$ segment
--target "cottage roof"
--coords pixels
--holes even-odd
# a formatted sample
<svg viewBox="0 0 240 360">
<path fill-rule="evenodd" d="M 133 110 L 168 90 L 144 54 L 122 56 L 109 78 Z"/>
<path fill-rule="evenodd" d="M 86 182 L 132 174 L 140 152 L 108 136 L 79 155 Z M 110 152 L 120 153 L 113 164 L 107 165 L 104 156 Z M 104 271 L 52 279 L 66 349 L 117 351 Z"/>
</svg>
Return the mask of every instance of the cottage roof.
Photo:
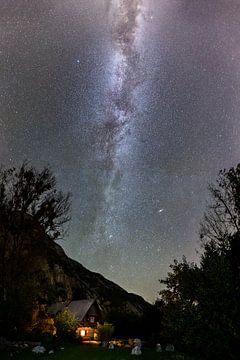
<svg viewBox="0 0 240 360">
<path fill-rule="evenodd" d="M 95 301 L 95 299 L 91 299 L 89 300 L 79 300 L 70 302 L 67 307 L 76 317 L 80 322 L 84 317 Z"/>
<path fill-rule="evenodd" d="M 53 315 L 55 315 L 59 312 L 63 310 L 68 304 L 68 302 L 57 302 L 59 303 L 55 303 L 50 306 L 48 312 Z"/>
</svg>

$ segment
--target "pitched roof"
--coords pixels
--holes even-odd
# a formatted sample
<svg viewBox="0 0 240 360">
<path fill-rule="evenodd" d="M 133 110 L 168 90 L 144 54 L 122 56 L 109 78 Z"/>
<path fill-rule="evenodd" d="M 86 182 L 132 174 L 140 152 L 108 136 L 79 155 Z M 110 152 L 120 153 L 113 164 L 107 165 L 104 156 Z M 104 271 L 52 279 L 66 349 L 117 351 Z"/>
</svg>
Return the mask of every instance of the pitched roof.
<svg viewBox="0 0 240 360">
<path fill-rule="evenodd" d="M 91 299 L 89 300 L 83 300 L 73 301 L 69 303 L 67 307 L 76 317 L 80 322 L 84 317 L 88 311 L 95 301 L 95 299 Z"/>
<path fill-rule="evenodd" d="M 55 303 L 50 306 L 48 310 L 49 313 L 53 315 L 55 315 L 59 312 L 63 310 L 68 304 L 68 302 L 57 302 L 59 303 Z"/>
</svg>

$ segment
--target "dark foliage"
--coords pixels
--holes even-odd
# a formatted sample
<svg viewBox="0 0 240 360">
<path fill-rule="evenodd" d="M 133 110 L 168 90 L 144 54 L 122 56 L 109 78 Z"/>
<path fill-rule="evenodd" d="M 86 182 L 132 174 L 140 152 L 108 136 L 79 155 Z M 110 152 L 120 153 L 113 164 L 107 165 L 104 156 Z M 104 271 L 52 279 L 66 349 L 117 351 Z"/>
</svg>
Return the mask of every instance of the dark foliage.
<svg viewBox="0 0 240 360">
<path fill-rule="evenodd" d="M 162 336 L 165 341 L 174 342 L 179 349 L 202 354 L 203 358 L 228 359 L 238 359 L 240 339 L 240 236 L 239 228 L 240 224 L 240 165 L 227 171 L 221 171 L 216 186 L 210 186 L 212 201 L 209 205 L 202 224 L 200 232 L 203 252 L 201 256 L 199 265 L 188 263 L 185 258 L 180 262 L 175 261 L 166 279 L 160 281 L 167 287 L 160 293 L 165 304 L 164 308 Z"/>
<path fill-rule="evenodd" d="M 121 338 L 133 338 L 137 337 L 141 338 L 145 340 L 151 340 L 155 342 L 159 340 L 160 335 L 161 319 L 161 309 L 158 303 L 154 304 L 156 305 L 149 306 L 148 310 L 145 311 L 144 315 L 140 316 L 136 314 L 132 313 L 114 310 L 109 312 L 106 317 L 106 320 L 110 323 L 114 325 L 114 336 Z"/>
<path fill-rule="evenodd" d="M 54 177 L 50 170 L 46 168 L 39 172 L 28 164 L 24 163 L 19 169 L 13 168 L 0 170 L 0 320 L 1 322 L 0 327 L 3 331 L 12 333 L 13 329 L 17 329 L 21 328 L 30 320 L 33 307 L 37 300 L 37 295 L 39 291 L 38 271 L 39 265 L 33 257 L 28 255 L 33 242 L 41 243 L 41 239 L 47 236 L 53 240 L 58 238 L 63 235 L 64 225 L 69 219 L 69 194 L 65 195 L 56 190 L 56 182 Z"/>
</svg>

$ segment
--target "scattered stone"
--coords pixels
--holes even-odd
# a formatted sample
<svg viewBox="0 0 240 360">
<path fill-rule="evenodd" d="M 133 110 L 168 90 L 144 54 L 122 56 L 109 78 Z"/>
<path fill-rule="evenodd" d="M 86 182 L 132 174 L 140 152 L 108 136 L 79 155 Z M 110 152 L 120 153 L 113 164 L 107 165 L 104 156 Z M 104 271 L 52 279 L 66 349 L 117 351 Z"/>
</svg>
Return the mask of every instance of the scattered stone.
<svg viewBox="0 0 240 360">
<path fill-rule="evenodd" d="M 134 346 L 139 346 L 141 349 L 142 344 L 140 339 L 136 338 L 135 338 L 133 342 Z"/>
<path fill-rule="evenodd" d="M 134 339 L 133 344 L 133 348 L 131 352 L 131 355 L 140 355 L 142 354 L 141 349 L 142 343 L 141 345 L 141 340 L 139 339 Z"/>
<path fill-rule="evenodd" d="M 112 341 L 110 341 L 109 345 L 109 349 L 114 349 L 114 345 Z"/>
<path fill-rule="evenodd" d="M 173 352 L 174 352 L 174 345 L 170 344 L 169 343 L 166 347 L 166 351 Z"/>
<path fill-rule="evenodd" d="M 142 354 L 141 349 L 139 346 L 136 346 L 132 349 L 131 354 L 132 355 L 141 355 Z"/>
<path fill-rule="evenodd" d="M 162 352 L 162 348 L 160 343 L 159 342 L 156 346 L 156 352 Z"/>
<path fill-rule="evenodd" d="M 44 346 L 37 345 L 39 346 L 35 346 L 32 350 L 32 352 L 38 354 L 42 353 L 43 354 L 46 350 L 44 347 Z"/>
<path fill-rule="evenodd" d="M 64 350 L 64 347 L 61 347 L 60 350 Z"/>
<path fill-rule="evenodd" d="M 54 352 L 55 351 L 51 350 L 47 353 L 49 354 L 53 354 Z"/>
</svg>

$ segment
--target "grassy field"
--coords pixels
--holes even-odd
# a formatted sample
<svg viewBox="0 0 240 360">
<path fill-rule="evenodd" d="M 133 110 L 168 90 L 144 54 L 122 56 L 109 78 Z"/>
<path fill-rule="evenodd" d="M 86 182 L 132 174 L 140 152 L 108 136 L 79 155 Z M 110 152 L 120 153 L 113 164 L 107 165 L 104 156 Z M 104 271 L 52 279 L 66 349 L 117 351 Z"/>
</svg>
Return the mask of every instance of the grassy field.
<svg viewBox="0 0 240 360">
<path fill-rule="evenodd" d="M 180 354 L 174 353 L 165 353 L 167 352 L 157 353 L 152 349 L 143 349 L 141 356 L 135 356 L 131 355 L 131 351 L 128 349 L 116 349 L 112 350 L 104 349 L 99 347 L 75 345 L 69 345 L 64 347 L 64 349 L 58 349 L 52 354 L 34 354 L 29 350 L 19 350 L 19 352 L 9 353 L 4 352 L 0 353 L 0 360 L 31 360 L 35 359 L 40 360 L 102 360 L 131 360 L 135 359 L 144 360 L 195 360 L 195 359 Z"/>
</svg>

